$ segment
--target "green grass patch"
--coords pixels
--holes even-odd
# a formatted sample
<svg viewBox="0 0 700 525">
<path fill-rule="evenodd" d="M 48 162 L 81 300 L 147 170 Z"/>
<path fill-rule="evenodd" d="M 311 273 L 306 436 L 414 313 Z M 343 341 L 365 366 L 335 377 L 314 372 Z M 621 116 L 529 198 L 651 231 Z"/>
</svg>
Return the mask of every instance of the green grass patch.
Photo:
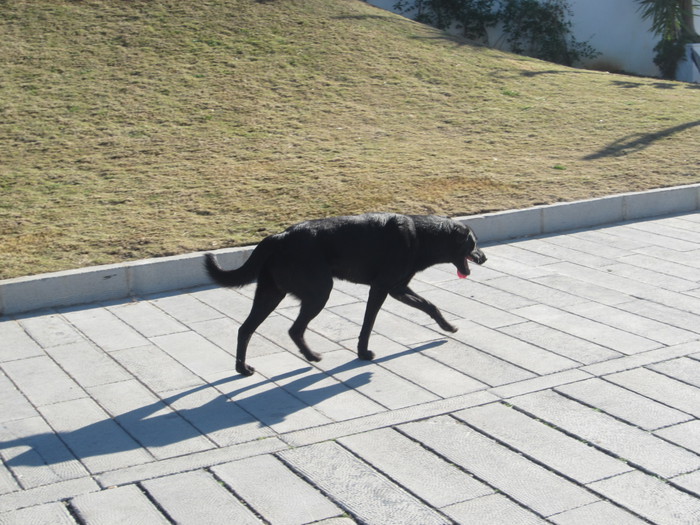
<svg viewBox="0 0 700 525">
<path fill-rule="evenodd" d="M 251 243 L 294 222 L 308 218 L 376 210 L 462 215 L 699 182 L 700 92 L 692 85 L 571 69 L 477 46 L 354 0 L 303 0 L 195 2 L 190 0 L 76 1 L 51 0 L 26 2 L 10 0 L 0 4 L 0 278 Z"/>
</svg>

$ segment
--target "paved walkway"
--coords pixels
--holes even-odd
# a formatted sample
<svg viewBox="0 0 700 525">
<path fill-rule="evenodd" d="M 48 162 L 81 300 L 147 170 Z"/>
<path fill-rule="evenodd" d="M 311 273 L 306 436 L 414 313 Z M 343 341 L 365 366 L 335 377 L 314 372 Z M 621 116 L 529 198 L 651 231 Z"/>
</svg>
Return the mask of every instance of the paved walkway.
<svg viewBox="0 0 700 525">
<path fill-rule="evenodd" d="M 353 355 L 367 289 L 339 282 L 326 310 L 311 324 L 310 345 L 325 354 L 322 362 L 312 366 L 293 352 L 286 332 L 297 309 L 291 299 L 264 323 L 252 342 L 250 362 L 259 373 L 247 379 L 234 374 L 234 333 L 250 307 L 252 288 L 233 290 L 209 288 L 121 303 L 56 310 L 0 320 L 0 524 L 260 523 L 345 525 L 350 523 L 427 525 L 435 523 L 700 524 L 700 213 L 487 246 L 488 264 L 474 269 L 469 280 L 458 280 L 452 267 L 436 267 L 417 276 L 414 288 L 439 306 L 460 331 L 446 336 L 426 316 L 389 299 L 378 319 L 370 345 L 380 357 L 372 363 L 358 362 Z"/>
</svg>

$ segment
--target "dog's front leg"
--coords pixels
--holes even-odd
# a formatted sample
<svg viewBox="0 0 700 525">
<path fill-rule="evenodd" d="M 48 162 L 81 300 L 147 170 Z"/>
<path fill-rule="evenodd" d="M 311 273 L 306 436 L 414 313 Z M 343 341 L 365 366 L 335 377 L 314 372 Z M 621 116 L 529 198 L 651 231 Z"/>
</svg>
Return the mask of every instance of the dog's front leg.
<svg viewBox="0 0 700 525">
<path fill-rule="evenodd" d="M 369 338 L 372 330 L 378 313 L 388 294 L 388 290 L 372 286 L 370 290 L 363 323 L 358 342 L 358 358 L 365 360 L 372 360 L 375 356 L 374 352 L 370 351 L 368 347 Z"/>
<path fill-rule="evenodd" d="M 457 328 L 445 320 L 441 312 L 434 304 L 417 294 L 406 285 L 391 289 L 390 293 L 392 297 L 407 305 L 420 310 L 427 314 L 438 323 L 443 330 L 450 332 L 456 332 Z"/>
</svg>

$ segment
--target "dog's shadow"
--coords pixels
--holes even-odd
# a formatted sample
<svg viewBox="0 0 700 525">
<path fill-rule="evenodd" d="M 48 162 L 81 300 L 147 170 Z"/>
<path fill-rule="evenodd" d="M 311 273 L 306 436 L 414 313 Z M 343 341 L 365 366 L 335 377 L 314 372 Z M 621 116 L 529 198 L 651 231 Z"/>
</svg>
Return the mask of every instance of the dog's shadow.
<svg viewBox="0 0 700 525">
<path fill-rule="evenodd" d="M 1 424 L 4 440 L 0 441 L 0 452 L 8 467 L 37 467 L 145 448 L 150 449 L 167 446 L 213 433 L 233 428 L 253 425 L 268 427 L 283 422 L 298 411 L 317 405 L 337 395 L 364 386 L 372 380 L 371 364 L 378 364 L 443 344 L 446 341 L 436 341 L 377 359 L 372 362 L 353 360 L 330 370 L 323 371 L 307 366 L 272 377 L 249 383 L 226 393 L 225 385 L 250 380 L 237 375 L 195 387 L 111 418 L 105 419 L 71 431 L 27 434 L 13 428 L 13 420 Z M 191 408 L 192 401 L 186 402 L 188 397 L 208 390 L 208 400 Z M 336 374 L 357 370 L 357 374 L 339 380 L 327 381 Z M 311 387 L 322 381 L 329 383 L 315 388 Z M 211 389 L 216 389 L 217 394 L 211 397 Z M 298 375 L 302 377 L 288 381 Z"/>
</svg>

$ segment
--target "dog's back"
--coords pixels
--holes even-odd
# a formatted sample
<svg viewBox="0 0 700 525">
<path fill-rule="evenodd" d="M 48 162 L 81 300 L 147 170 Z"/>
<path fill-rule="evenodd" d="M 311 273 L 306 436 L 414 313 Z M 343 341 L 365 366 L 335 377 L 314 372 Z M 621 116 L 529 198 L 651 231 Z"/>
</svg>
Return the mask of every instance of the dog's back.
<svg viewBox="0 0 700 525">
<path fill-rule="evenodd" d="M 307 221 L 290 227 L 282 234 L 284 247 L 280 251 L 281 262 L 286 262 L 286 267 L 290 270 L 293 262 L 306 260 L 306 264 L 315 264 L 321 260 L 329 267 L 334 277 L 362 284 L 371 284 L 383 273 L 398 275 L 404 273 L 411 265 L 415 242 L 415 228 L 411 218 L 403 215 L 384 213 L 371 213 L 357 216 L 344 216 Z"/>
</svg>

